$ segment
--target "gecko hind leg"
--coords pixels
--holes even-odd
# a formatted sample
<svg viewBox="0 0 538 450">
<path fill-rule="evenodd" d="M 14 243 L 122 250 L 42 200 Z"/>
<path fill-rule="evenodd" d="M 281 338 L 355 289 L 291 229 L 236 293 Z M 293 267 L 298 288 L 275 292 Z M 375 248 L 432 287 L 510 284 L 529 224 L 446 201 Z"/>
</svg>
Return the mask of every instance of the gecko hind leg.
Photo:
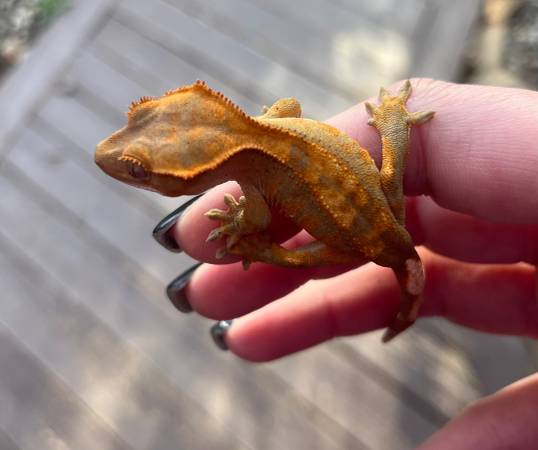
<svg viewBox="0 0 538 450">
<path fill-rule="evenodd" d="M 391 96 L 388 91 L 383 88 L 380 89 L 379 97 L 380 105 L 375 106 L 367 102 L 364 106 L 371 117 L 367 123 L 376 127 L 380 134 L 382 143 L 382 164 L 380 172 L 381 186 L 395 217 L 401 225 L 405 225 L 405 209 L 403 191 L 403 177 L 409 148 L 410 128 L 414 125 L 421 124 L 431 119 L 435 113 L 431 111 L 410 113 L 406 108 L 406 103 L 412 91 L 411 84 L 408 79 L 395 96 Z"/>
<path fill-rule="evenodd" d="M 301 106 L 298 100 L 294 98 L 283 98 L 278 100 L 270 107 L 264 106 L 262 110 L 262 115 L 256 118 L 262 119 L 285 118 L 297 118 L 301 117 Z"/>
<path fill-rule="evenodd" d="M 355 254 L 346 254 L 330 248 L 321 242 L 315 241 L 298 248 L 290 249 L 285 248 L 272 241 L 267 229 L 271 221 L 271 212 L 264 198 L 258 190 L 251 185 L 241 185 L 244 195 L 237 200 L 231 194 L 225 194 L 224 200 L 229 210 L 211 209 L 204 214 L 211 219 L 219 221 L 221 225 L 209 233 L 207 240 L 212 241 L 226 237 L 226 246 L 217 250 L 216 256 L 219 260 L 227 254 L 231 254 L 242 257 L 244 269 L 248 269 L 251 262 L 257 261 L 289 267 L 310 267 L 331 264 L 342 264 L 360 261 L 365 259 Z"/>
<path fill-rule="evenodd" d="M 313 267 L 325 265 L 345 264 L 362 262 L 366 261 L 364 257 L 353 254 L 347 254 L 331 248 L 319 241 L 315 241 L 296 248 L 291 249 L 285 248 L 278 244 L 270 241 L 270 237 L 262 232 L 256 234 L 245 236 L 233 247 L 229 251 L 230 254 L 234 254 L 240 256 L 249 261 L 255 261 L 278 265 L 286 267 Z"/>
</svg>

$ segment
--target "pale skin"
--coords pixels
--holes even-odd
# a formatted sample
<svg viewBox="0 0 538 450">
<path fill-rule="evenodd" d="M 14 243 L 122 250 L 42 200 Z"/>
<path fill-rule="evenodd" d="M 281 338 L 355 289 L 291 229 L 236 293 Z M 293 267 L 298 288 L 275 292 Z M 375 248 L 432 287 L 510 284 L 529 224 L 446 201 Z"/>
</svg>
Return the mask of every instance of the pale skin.
<svg viewBox="0 0 538 450">
<path fill-rule="evenodd" d="M 429 197 L 410 197 L 406 203 L 407 227 L 419 249 L 427 273 L 422 316 L 437 315 L 482 331 L 538 338 L 538 307 L 535 264 L 538 260 L 538 153 L 538 93 L 511 89 L 455 85 L 429 80 L 412 80 L 414 93 L 407 103 L 410 111 L 436 110 L 436 118 L 426 127 L 413 128 L 410 151 L 404 182 L 404 190 L 407 195 L 429 194 Z M 221 244 L 205 240 L 216 224 L 202 215 L 211 208 L 224 208 L 223 194 L 229 192 L 237 198 L 240 193 L 236 185 L 228 183 L 212 190 L 201 198 L 185 214 L 172 232 L 182 249 L 197 260 L 208 262 L 196 271 L 186 291 L 190 303 L 198 313 L 214 319 L 240 318 L 235 320 L 226 337 L 228 348 L 240 357 L 254 361 L 267 361 L 316 345 L 335 336 L 351 335 L 385 327 L 399 308 L 400 293 L 391 270 L 373 264 L 291 269 L 256 263 L 246 273 L 233 255 L 217 260 L 214 254 Z M 538 405 L 538 378 L 535 374 L 471 406 L 421 446 L 419 450 L 472 449 L 530 449 L 537 441 Z M 377 132 L 367 125 L 368 116 L 363 105 L 358 105 L 329 121 L 362 143 L 379 163 L 380 144 Z M 291 238 L 297 230 L 284 219 L 278 217 L 273 225 L 282 239 Z M 309 242 L 308 235 L 298 234 L 289 241 L 290 248 Z M 222 289 L 234 285 L 242 289 Z"/>
</svg>

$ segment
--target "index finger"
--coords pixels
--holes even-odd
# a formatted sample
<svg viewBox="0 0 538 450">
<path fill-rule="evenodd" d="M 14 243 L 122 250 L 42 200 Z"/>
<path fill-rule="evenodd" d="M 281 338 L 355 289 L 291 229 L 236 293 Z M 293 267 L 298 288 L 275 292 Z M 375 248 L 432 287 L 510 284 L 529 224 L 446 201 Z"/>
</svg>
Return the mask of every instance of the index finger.
<svg viewBox="0 0 538 450">
<path fill-rule="evenodd" d="M 455 84 L 426 79 L 412 79 L 413 93 L 406 104 L 410 112 L 432 110 L 437 113 L 432 121 L 412 128 L 411 147 L 405 172 L 404 188 L 407 195 L 429 194 L 443 207 L 493 221 L 519 223 L 532 223 L 538 221 L 538 150 L 538 92 L 519 89 Z M 376 161 L 380 161 L 381 147 L 376 129 L 367 125 L 368 116 L 362 103 L 332 118 L 329 122 L 359 141 L 363 147 L 368 149 Z M 389 89 L 394 92 L 398 86 Z"/>
</svg>

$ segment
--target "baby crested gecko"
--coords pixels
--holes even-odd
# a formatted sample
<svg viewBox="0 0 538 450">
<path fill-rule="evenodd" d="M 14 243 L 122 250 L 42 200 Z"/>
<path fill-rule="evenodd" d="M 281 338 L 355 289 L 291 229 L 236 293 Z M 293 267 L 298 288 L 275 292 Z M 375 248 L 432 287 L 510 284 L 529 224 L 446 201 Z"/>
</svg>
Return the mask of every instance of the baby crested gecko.
<svg viewBox="0 0 538 450">
<path fill-rule="evenodd" d="M 98 144 L 94 160 L 107 174 L 125 183 L 171 196 L 198 194 L 225 181 L 236 180 L 244 194 L 237 200 L 227 193 L 224 198 L 228 211 L 213 209 L 205 214 L 221 224 L 208 235 L 208 240 L 226 238 L 226 246 L 217 252 L 218 259 L 228 253 L 242 257 L 245 268 L 254 261 L 294 267 L 349 263 L 366 259 L 393 269 L 401 289 L 401 309 L 382 337 L 386 343 L 417 320 L 424 284 L 423 266 L 405 226 L 404 203 L 402 184 L 412 125 L 424 123 L 433 117 L 433 112 L 408 112 L 405 105 L 411 93 L 411 84 L 407 80 L 396 96 L 391 96 L 384 88 L 380 90 L 378 107 L 366 102 L 366 108 L 371 117 L 368 123 L 378 129 L 382 142 L 382 165 L 379 171 L 370 155 L 355 140 L 329 125 L 301 117 L 300 103 L 292 98 L 280 99 L 258 117 L 248 116 L 223 95 L 199 82 L 170 91 L 160 98 L 143 97 L 129 108 L 127 125 Z M 270 207 L 274 207 L 315 238 L 313 242 L 299 248 L 287 249 L 272 241 L 267 230 L 271 221 Z"/>
</svg>

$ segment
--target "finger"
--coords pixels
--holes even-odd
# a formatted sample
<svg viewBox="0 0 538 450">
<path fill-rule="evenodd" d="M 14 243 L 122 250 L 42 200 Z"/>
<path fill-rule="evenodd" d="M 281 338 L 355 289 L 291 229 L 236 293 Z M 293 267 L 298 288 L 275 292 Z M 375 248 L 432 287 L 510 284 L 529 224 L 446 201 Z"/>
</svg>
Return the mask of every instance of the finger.
<svg viewBox="0 0 538 450">
<path fill-rule="evenodd" d="M 507 387 L 490 396 L 484 398 L 465 410 L 461 415 L 454 419 L 420 446 L 417 450 L 468 450 L 483 449 L 494 450 L 517 449 L 535 449 L 538 442 L 538 429 L 536 425 L 538 421 L 538 374 L 534 374 Z"/>
<path fill-rule="evenodd" d="M 406 172 L 406 191 L 411 194 L 429 193 L 444 207 L 490 220 L 506 222 L 536 222 L 538 218 L 538 197 L 532 194 L 538 186 L 538 180 L 532 169 L 538 161 L 538 153 L 533 150 L 538 131 L 534 125 L 538 112 L 538 93 L 514 89 L 459 85 L 429 80 L 413 80 L 414 93 L 409 100 L 408 107 L 411 111 L 434 109 L 437 113 L 433 120 L 419 127 L 413 127 L 410 154 Z M 175 229 L 177 238 L 185 250 L 195 258 L 210 262 L 217 262 L 213 256 L 221 243 L 204 244 L 206 236 L 216 225 L 207 218 L 201 219 L 203 212 L 213 207 L 223 207 L 222 198 L 225 188 L 217 188 L 214 193 L 199 200 L 183 218 Z M 361 104 L 333 118 L 330 122 L 357 139 L 379 159 L 380 146 L 378 132 L 367 124 L 367 115 Z M 240 190 L 236 186 L 227 190 L 238 195 Z M 236 261 L 231 257 L 221 262 Z"/>
<path fill-rule="evenodd" d="M 369 264 L 330 279 L 310 282 L 278 300 L 235 321 L 227 336 L 227 343 L 231 350 L 243 358 L 256 361 L 273 359 L 317 344 L 333 337 L 361 333 L 386 326 L 398 311 L 400 295 L 392 270 Z M 455 322 L 484 331 L 531 336 L 538 336 L 538 304 L 535 297 L 535 271 L 533 267 L 522 264 L 506 265 L 480 265 L 464 263 L 445 258 L 422 249 L 421 255 L 426 267 L 425 303 L 421 315 L 440 315 Z"/>
<path fill-rule="evenodd" d="M 407 214 L 407 228 L 413 236 L 415 243 L 425 246 L 439 254 L 464 261 L 479 263 L 512 263 L 521 261 L 535 264 L 538 260 L 538 225 L 519 225 L 494 223 L 478 219 L 466 214 L 458 213 L 441 207 L 428 197 L 422 196 L 408 199 L 406 208 Z"/>
<path fill-rule="evenodd" d="M 538 219 L 538 183 L 535 169 L 538 165 L 538 153 L 535 146 L 538 141 L 538 128 L 536 122 L 538 115 L 538 93 L 521 89 L 460 85 L 424 79 L 412 80 L 413 92 L 406 106 L 411 112 L 433 110 L 436 114 L 432 121 L 412 128 L 411 147 L 405 175 L 405 190 L 408 195 L 429 194 L 442 206 L 457 211 L 496 221 L 524 223 L 536 223 Z M 380 142 L 376 129 L 367 125 L 368 116 L 362 103 L 331 119 L 330 123 L 357 139 L 379 162 Z M 396 92 L 396 87 L 390 91 Z"/>
<path fill-rule="evenodd" d="M 192 308 L 201 315 L 218 320 L 232 319 L 244 315 L 286 295 L 309 280 L 332 277 L 349 270 L 357 266 L 326 266 L 314 268 L 292 269 L 265 264 L 252 264 L 248 271 L 244 271 L 241 264 L 216 265 L 204 264 L 197 269 L 186 288 L 185 293 Z"/>
<path fill-rule="evenodd" d="M 537 260 L 536 244 L 538 237 L 535 226 L 493 224 L 442 208 L 426 197 L 409 199 L 407 209 L 408 227 L 418 243 L 422 243 L 435 252 L 449 257 L 477 263 L 510 263 L 522 261 L 533 263 Z M 228 319 L 246 314 L 287 294 L 312 278 L 325 278 L 339 274 L 353 266 L 324 267 L 316 269 L 295 269 L 291 270 L 263 264 L 255 264 L 246 273 L 239 264 L 226 267 L 204 266 L 198 270 L 189 287 L 187 293 L 194 307 L 200 314 L 217 319 Z M 300 234 L 291 246 L 303 245 L 307 238 Z M 230 295 L 223 298 L 223 286 L 228 286 Z"/>
<path fill-rule="evenodd" d="M 220 260 L 215 257 L 217 250 L 225 246 L 225 240 L 221 239 L 214 241 L 206 242 L 209 233 L 218 226 L 218 222 L 210 219 L 203 214 L 209 210 L 215 208 L 224 210 L 228 208 L 224 202 L 224 194 L 228 193 L 237 198 L 242 195 L 239 185 L 234 182 L 228 182 L 213 188 L 194 203 L 186 210 L 172 231 L 175 239 L 181 249 L 195 259 L 214 264 L 236 262 L 240 258 L 233 256 L 226 256 Z M 271 211 L 273 215 L 269 230 L 272 234 L 275 242 L 279 242 L 288 239 L 300 230 L 293 223 L 275 211 Z M 299 238 L 301 242 L 304 236 Z"/>
<path fill-rule="evenodd" d="M 439 254 L 469 262 L 484 263 L 509 263 L 522 261 L 534 264 L 538 259 L 538 226 L 502 223 L 495 223 L 475 218 L 469 215 L 455 212 L 439 206 L 430 198 L 425 196 L 407 198 L 406 214 L 407 218 L 406 225 L 417 245 L 424 245 Z M 202 213 L 209 209 L 223 205 L 223 194 L 228 191 L 239 197 L 240 193 L 239 187 L 234 183 L 227 183 L 212 190 L 187 210 L 174 232 L 175 237 L 180 246 L 195 259 L 212 263 L 226 263 L 238 261 L 236 257 L 228 256 L 221 260 L 215 258 L 216 250 L 225 244 L 221 241 L 205 243 L 205 239 L 216 223 L 206 218 Z M 271 225 L 277 240 L 282 241 L 298 230 L 279 214 L 275 214 L 275 222 Z M 304 232 L 293 237 L 285 246 L 291 248 L 301 246 L 311 241 L 311 237 Z"/>
</svg>

